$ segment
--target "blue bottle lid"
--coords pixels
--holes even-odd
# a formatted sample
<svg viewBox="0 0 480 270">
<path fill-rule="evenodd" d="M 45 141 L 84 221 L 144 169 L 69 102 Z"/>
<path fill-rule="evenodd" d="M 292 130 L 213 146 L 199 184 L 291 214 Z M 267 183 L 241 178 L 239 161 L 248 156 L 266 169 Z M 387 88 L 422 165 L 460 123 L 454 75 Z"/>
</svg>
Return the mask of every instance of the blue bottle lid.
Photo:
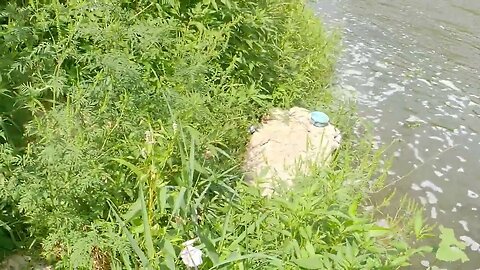
<svg viewBox="0 0 480 270">
<path fill-rule="evenodd" d="M 324 127 L 328 125 L 329 123 L 329 117 L 325 113 L 317 111 L 315 111 L 311 113 L 311 120 L 313 125 L 319 127 Z"/>
</svg>

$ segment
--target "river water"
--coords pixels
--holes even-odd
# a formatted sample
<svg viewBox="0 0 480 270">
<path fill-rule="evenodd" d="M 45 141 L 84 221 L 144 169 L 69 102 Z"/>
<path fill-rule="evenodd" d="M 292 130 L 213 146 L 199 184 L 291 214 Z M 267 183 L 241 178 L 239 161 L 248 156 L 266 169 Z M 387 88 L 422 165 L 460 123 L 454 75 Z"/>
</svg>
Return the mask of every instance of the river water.
<svg viewBox="0 0 480 270">
<path fill-rule="evenodd" d="M 394 159 L 388 181 L 393 183 L 398 192 L 409 194 L 425 207 L 426 215 L 435 222 L 454 229 L 457 237 L 467 244 L 467 251 L 470 261 L 466 263 L 443 264 L 427 259 L 414 265 L 411 269 L 422 269 L 435 265 L 447 269 L 480 269 L 480 63 L 480 0 L 320 0 L 313 4 L 316 14 L 324 18 L 329 28 L 342 31 L 343 52 L 337 68 L 338 75 L 337 87 L 355 93 L 360 115 L 372 125 L 375 138 L 381 145 L 388 145 L 393 141 L 399 139 L 390 149 Z"/>
</svg>

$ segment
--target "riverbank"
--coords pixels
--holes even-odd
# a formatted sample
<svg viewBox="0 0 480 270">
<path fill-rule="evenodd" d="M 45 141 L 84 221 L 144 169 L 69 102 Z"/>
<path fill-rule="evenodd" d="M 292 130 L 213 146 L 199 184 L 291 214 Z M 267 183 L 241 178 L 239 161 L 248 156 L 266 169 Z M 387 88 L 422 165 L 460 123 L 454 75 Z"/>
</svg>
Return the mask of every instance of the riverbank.
<svg viewBox="0 0 480 270">
<path fill-rule="evenodd" d="M 63 4 L 56 1 L 3 6 L 0 51 L 5 60 L 1 65 L 3 93 L 15 99 L 14 106 L 2 107 L 3 128 L 0 155 L 0 187 L 2 232 L 11 249 L 29 249 L 28 253 L 37 253 L 59 269 L 92 269 L 181 268 L 185 240 L 197 239 L 194 244 L 203 254 L 199 270 L 226 267 L 230 269 L 298 269 L 361 269 L 396 268 L 407 263 L 411 255 L 427 250 L 412 248 L 408 245 L 425 237 L 421 215 L 412 208 L 404 216 L 415 215 L 415 219 L 395 218 L 377 224 L 373 211 L 368 211 L 368 194 L 380 185 L 384 176 L 377 169 L 379 155 L 373 151 L 369 142 L 354 136 L 352 128 L 357 124 L 355 113 L 350 107 L 335 100 L 329 89 L 338 42 L 336 37 L 325 32 L 321 22 L 299 1 L 192 1 L 187 3 L 105 2 L 80 1 Z M 325 111 L 343 132 L 343 143 L 329 167 L 314 168 L 311 176 L 300 179 L 294 189 L 269 199 L 261 196 L 258 190 L 244 184 L 241 168 L 245 147 L 249 138 L 248 127 L 258 121 L 272 107 L 288 108 L 294 105 Z"/>
</svg>

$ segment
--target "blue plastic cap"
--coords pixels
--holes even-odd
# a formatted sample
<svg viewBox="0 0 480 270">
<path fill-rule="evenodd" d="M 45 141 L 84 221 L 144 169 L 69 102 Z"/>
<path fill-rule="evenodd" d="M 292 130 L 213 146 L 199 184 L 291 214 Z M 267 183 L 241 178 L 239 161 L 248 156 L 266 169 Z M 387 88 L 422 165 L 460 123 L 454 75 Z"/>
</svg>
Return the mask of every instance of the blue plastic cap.
<svg viewBox="0 0 480 270">
<path fill-rule="evenodd" d="M 325 113 L 317 111 L 315 111 L 311 113 L 311 120 L 313 125 L 319 127 L 324 127 L 328 125 L 329 123 L 329 117 Z"/>
</svg>

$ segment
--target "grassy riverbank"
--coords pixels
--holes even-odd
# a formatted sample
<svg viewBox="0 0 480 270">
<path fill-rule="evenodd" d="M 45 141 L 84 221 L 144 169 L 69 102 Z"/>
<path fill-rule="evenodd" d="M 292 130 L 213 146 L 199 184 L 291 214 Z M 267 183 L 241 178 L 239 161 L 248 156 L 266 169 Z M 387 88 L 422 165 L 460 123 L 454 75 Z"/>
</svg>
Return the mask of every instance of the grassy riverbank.
<svg viewBox="0 0 480 270">
<path fill-rule="evenodd" d="M 0 168 L 0 236 L 3 250 L 22 249 L 42 256 L 61 269 L 132 269 L 139 268 L 166 269 L 183 268 L 179 255 L 183 242 L 195 238 L 204 255 L 200 269 L 298 269 L 394 269 L 406 263 L 411 255 L 419 251 L 408 246 L 424 236 L 421 216 L 408 208 L 385 228 L 375 224 L 374 211 L 365 211 L 369 196 L 385 176 L 377 172 L 378 156 L 367 142 L 354 137 L 352 129 L 357 123 L 354 112 L 334 100 L 329 90 L 338 38 L 325 32 L 321 24 L 300 0 L 239 1 L 234 0 L 146 1 L 41 1 L 10 1 L 1 5 L 0 62 L 1 163 Z M 244 185 L 241 171 L 242 157 L 249 135 L 246 129 L 274 106 L 287 107 L 297 105 L 327 111 L 344 133 L 344 142 L 330 167 L 317 169 L 309 179 L 302 179 L 296 189 L 272 199 L 261 198 L 258 191 Z"/>
</svg>

